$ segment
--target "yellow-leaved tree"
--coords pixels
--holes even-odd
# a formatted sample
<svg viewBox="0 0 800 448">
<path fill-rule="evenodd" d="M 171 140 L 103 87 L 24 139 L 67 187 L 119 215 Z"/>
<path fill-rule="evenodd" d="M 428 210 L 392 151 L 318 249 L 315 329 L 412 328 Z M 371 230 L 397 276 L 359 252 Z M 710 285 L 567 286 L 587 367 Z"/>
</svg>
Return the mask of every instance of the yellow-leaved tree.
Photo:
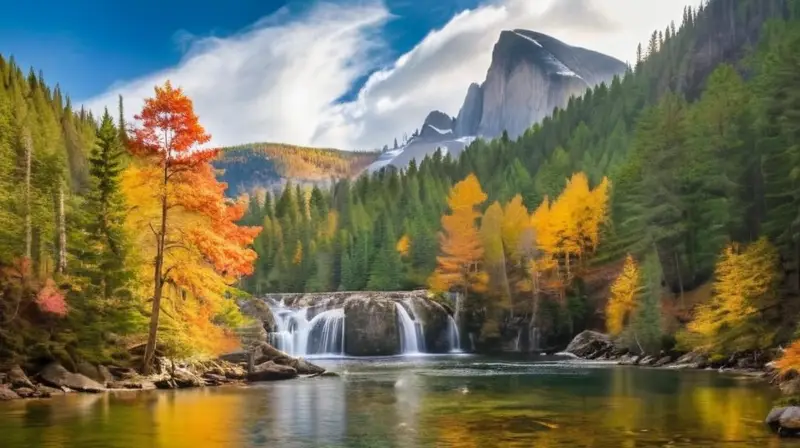
<svg viewBox="0 0 800 448">
<path fill-rule="evenodd" d="M 763 236 L 758 240 L 746 246 L 735 243 L 729 244 L 724 250 L 716 266 L 713 295 L 709 303 L 701 305 L 696 309 L 693 319 L 687 326 L 687 332 L 680 335 L 679 342 L 687 348 L 699 349 L 709 354 L 721 356 L 741 351 L 765 349 L 770 346 L 773 340 L 774 334 L 766 314 L 774 308 L 779 299 L 777 290 L 780 279 L 779 272 L 779 258 L 777 249 Z"/>
<path fill-rule="evenodd" d="M 641 288 L 641 281 L 639 269 L 636 262 L 630 254 L 627 255 L 622 271 L 615 280 L 611 286 L 610 295 L 606 308 L 606 327 L 609 334 L 616 336 L 622 332 L 625 324 L 631 314 L 637 308 L 637 298 Z"/>
<path fill-rule="evenodd" d="M 455 184 L 450 191 L 447 201 L 450 212 L 442 217 L 442 231 L 440 235 L 440 254 L 437 258 L 437 267 L 429 281 L 430 287 L 436 291 L 449 291 L 454 290 L 463 294 L 466 300 L 470 291 L 480 293 L 486 290 L 488 277 L 481 267 L 484 254 L 484 249 L 476 222 L 481 213 L 476 208 L 487 199 L 475 174 L 470 174 L 463 180 Z"/>
</svg>

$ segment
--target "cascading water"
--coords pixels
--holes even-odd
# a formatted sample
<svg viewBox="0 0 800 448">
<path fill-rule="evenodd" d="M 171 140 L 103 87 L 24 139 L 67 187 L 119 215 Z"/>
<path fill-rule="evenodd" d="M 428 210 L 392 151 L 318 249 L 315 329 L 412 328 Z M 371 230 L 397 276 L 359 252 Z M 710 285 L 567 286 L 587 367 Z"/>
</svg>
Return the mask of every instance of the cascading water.
<svg viewBox="0 0 800 448">
<path fill-rule="evenodd" d="M 326 355 L 344 355 L 345 314 L 343 308 L 325 310 L 308 320 L 308 308 L 294 309 L 285 306 L 283 302 L 266 301 L 275 319 L 275 331 L 269 334 L 269 342 L 277 348 L 293 356 Z"/>
<path fill-rule="evenodd" d="M 453 295 L 453 300 L 455 305 L 454 316 L 448 316 L 448 325 L 450 348 L 450 352 L 461 352 L 462 350 L 459 331 L 460 325 L 460 294 L 457 293 Z"/>
<path fill-rule="evenodd" d="M 452 353 L 461 353 L 460 338 L 456 321 L 453 317 L 448 315 L 448 336 L 450 347 L 449 351 Z"/>
<path fill-rule="evenodd" d="M 404 300 L 404 302 L 408 307 L 410 311 L 410 316 L 414 322 L 415 332 L 418 343 L 418 347 L 421 352 L 426 352 L 427 350 L 425 339 L 424 323 L 420 316 L 421 316 L 413 301 L 409 300 Z"/>
<path fill-rule="evenodd" d="M 395 301 L 395 306 L 397 313 L 398 323 L 401 339 L 401 354 L 415 354 L 420 353 L 419 335 L 417 331 L 417 325 L 403 306 L 399 303 Z"/>
</svg>

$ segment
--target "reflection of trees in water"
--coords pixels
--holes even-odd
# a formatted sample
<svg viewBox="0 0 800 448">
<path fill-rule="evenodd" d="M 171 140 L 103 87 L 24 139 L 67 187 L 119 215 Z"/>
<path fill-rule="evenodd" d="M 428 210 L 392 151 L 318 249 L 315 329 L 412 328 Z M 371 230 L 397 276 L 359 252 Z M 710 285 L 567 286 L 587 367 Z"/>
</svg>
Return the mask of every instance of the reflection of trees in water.
<svg viewBox="0 0 800 448">
<path fill-rule="evenodd" d="M 264 390 L 271 414 L 265 430 L 266 439 L 272 442 L 268 446 L 292 447 L 323 446 L 335 446 L 344 441 L 347 424 L 347 404 L 345 394 L 346 383 L 333 378 L 329 379 L 299 380 L 269 384 Z"/>
</svg>

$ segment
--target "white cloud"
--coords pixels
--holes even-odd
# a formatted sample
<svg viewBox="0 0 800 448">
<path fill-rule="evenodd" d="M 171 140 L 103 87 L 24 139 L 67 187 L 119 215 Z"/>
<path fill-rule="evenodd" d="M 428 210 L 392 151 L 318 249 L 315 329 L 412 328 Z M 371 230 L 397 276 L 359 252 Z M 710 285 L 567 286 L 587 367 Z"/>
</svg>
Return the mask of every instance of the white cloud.
<svg viewBox="0 0 800 448">
<path fill-rule="evenodd" d="M 384 44 L 380 34 L 383 24 L 392 17 L 389 11 L 380 3 L 337 4 L 320 3 L 298 17 L 285 10 L 260 21 L 233 37 L 192 40 L 188 53 L 178 66 L 142 78 L 119 84 L 86 103 L 93 111 L 115 103 L 118 92 L 125 96 L 127 112 L 140 109 L 143 97 L 151 96 L 153 86 L 169 78 L 193 98 L 197 112 L 217 145 L 270 141 L 348 149 L 376 148 L 420 126 L 426 114 L 435 108 L 455 116 L 470 83 L 482 81 L 489 66 L 492 48 L 502 29 L 525 28 L 548 33 L 568 43 L 597 50 L 624 60 L 632 60 L 638 43 L 647 39 L 654 29 L 662 29 L 672 20 L 680 21 L 686 0 L 646 2 L 639 0 L 495 0 L 480 7 L 457 14 L 443 28 L 431 31 L 417 46 L 368 78 L 355 100 L 340 105 L 336 102 L 358 79 L 373 70 Z"/>
</svg>

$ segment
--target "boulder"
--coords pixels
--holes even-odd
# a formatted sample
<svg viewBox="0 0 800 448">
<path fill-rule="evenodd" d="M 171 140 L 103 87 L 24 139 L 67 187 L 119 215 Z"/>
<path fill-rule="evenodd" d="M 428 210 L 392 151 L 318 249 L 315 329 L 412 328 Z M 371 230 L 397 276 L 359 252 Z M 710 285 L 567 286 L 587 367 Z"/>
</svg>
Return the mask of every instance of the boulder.
<svg viewBox="0 0 800 448">
<path fill-rule="evenodd" d="M 282 351 L 275 348 L 267 343 L 262 343 L 254 349 L 253 357 L 255 364 L 260 364 L 271 361 L 277 364 L 291 367 L 295 369 L 299 375 L 310 375 L 322 373 L 326 370 L 301 358 L 296 358 L 289 355 Z"/>
<path fill-rule="evenodd" d="M 368 297 L 347 300 L 344 308 L 346 325 L 345 326 L 345 352 L 352 356 L 387 356 L 399 354 L 401 350 L 400 339 L 400 333 L 397 323 L 397 315 L 395 302 L 390 300 L 372 300 Z"/>
<path fill-rule="evenodd" d="M 9 388 L 4 385 L 0 387 L 0 401 L 6 401 L 14 399 L 18 399 L 21 398 L 18 394 Z"/>
<path fill-rule="evenodd" d="M 11 385 L 12 389 L 25 388 L 29 388 L 33 389 L 34 385 L 23 371 L 20 366 L 14 365 L 7 371 L 7 375 L 6 382 Z"/>
<path fill-rule="evenodd" d="M 44 385 L 39 384 L 37 388 L 43 397 L 50 397 L 56 395 L 61 395 L 65 394 L 64 390 L 54 388 Z"/>
<path fill-rule="evenodd" d="M 61 388 L 65 387 L 74 390 L 85 392 L 100 392 L 105 390 L 105 387 L 97 382 L 79 373 L 71 373 L 58 363 L 53 362 L 45 367 L 38 375 L 41 381 L 47 385 L 54 387 Z"/>
<path fill-rule="evenodd" d="M 791 406 L 784 409 L 780 414 L 778 418 L 780 428 L 792 431 L 800 430 L 800 407 Z"/>
<path fill-rule="evenodd" d="M 702 369 L 708 366 L 708 358 L 704 355 L 700 353 L 696 352 L 691 352 L 680 356 L 670 368 L 679 369 Z"/>
<path fill-rule="evenodd" d="M 640 358 L 639 356 L 631 354 L 627 354 L 621 357 L 618 364 L 623 365 L 636 365 L 638 362 Z"/>
<path fill-rule="evenodd" d="M 177 385 L 171 377 L 162 377 L 164 378 L 157 379 L 153 382 L 156 388 L 161 390 L 176 389 Z"/>
<path fill-rule="evenodd" d="M 595 359 L 614 350 L 614 346 L 610 339 L 607 335 L 594 331 L 586 330 L 575 336 L 564 351 L 575 355 L 581 358 Z"/>
<path fill-rule="evenodd" d="M 97 367 L 99 378 L 100 378 L 99 382 L 103 383 L 103 384 L 117 380 L 111 372 L 106 366 L 100 365 Z"/>
<path fill-rule="evenodd" d="M 234 380 L 243 380 L 247 377 L 247 373 L 246 369 L 238 365 L 229 365 L 224 370 L 224 375 L 227 379 Z"/>
<path fill-rule="evenodd" d="M 787 407 L 774 407 L 769 413 L 765 420 L 766 424 L 775 431 L 779 430 L 780 424 L 780 418 L 783 413 L 789 408 Z"/>
<path fill-rule="evenodd" d="M 660 358 L 652 365 L 655 367 L 662 367 L 668 364 L 672 361 L 672 357 L 667 355 Z"/>
<path fill-rule="evenodd" d="M 27 387 L 23 387 L 21 388 L 15 389 L 16 394 L 21 398 L 36 398 L 42 395 L 36 390 L 32 388 Z"/>
<path fill-rule="evenodd" d="M 651 366 L 658 360 L 653 356 L 646 356 L 639 360 L 638 366 L 639 365 L 644 366 Z"/>
<path fill-rule="evenodd" d="M 248 373 L 247 378 L 250 381 L 269 381 L 282 380 L 296 378 L 298 375 L 297 371 L 291 367 L 277 364 L 271 361 L 269 361 L 255 366 L 252 372 Z"/>
<path fill-rule="evenodd" d="M 205 381 L 201 378 L 185 369 L 180 368 L 176 368 L 172 375 L 172 379 L 174 383 L 177 388 L 184 388 L 201 387 L 205 385 Z"/>
<path fill-rule="evenodd" d="M 231 382 L 226 377 L 221 375 L 210 373 L 206 373 L 206 374 L 202 376 L 206 386 L 217 386 Z"/>
<path fill-rule="evenodd" d="M 218 359 L 223 361 L 236 364 L 241 363 L 247 363 L 249 358 L 249 352 L 245 351 L 238 351 L 221 355 Z"/>
</svg>

